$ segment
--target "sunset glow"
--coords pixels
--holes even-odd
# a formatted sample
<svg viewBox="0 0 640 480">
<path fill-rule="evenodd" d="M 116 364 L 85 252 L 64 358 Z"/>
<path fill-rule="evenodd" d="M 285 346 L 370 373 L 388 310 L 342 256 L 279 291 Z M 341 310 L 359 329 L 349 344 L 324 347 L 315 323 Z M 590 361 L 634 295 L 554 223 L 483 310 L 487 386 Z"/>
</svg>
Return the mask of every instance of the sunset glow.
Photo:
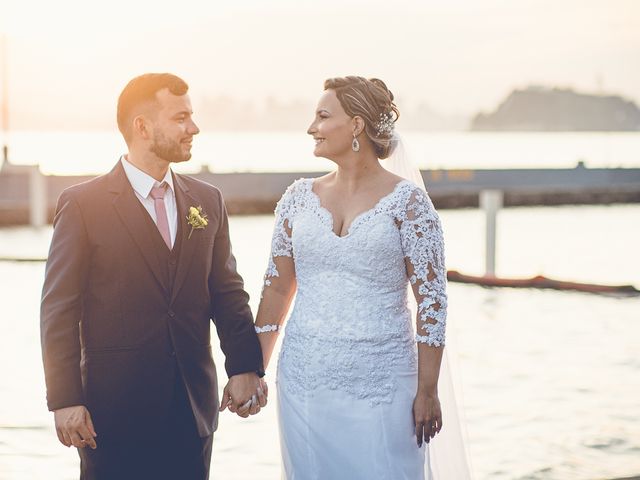
<svg viewBox="0 0 640 480">
<path fill-rule="evenodd" d="M 285 101 L 314 102 L 325 77 L 355 73 L 384 78 L 403 102 L 413 106 L 422 103 L 444 114 L 469 114 L 492 108 L 514 88 L 535 84 L 572 87 L 589 92 L 606 91 L 640 100 L 640 3 L 630 0 L 503 1 L 499 0 L 438 2 L 434 1 L 366 2 L 294 2 L 289 0 L 228 2 L 110 2 L 106 4 L 68 0 L 59 2 L 4 0 L 0 12 L 0 31 L 8 41 L 11 122 L 15 129 L 111 128 L 116 95 L 129 78 L 144 71 L 174 71 L 189 81 L 196 110 L 208 99 L 220 96 L 261 104 L 268 96 Z"/>
</svg>

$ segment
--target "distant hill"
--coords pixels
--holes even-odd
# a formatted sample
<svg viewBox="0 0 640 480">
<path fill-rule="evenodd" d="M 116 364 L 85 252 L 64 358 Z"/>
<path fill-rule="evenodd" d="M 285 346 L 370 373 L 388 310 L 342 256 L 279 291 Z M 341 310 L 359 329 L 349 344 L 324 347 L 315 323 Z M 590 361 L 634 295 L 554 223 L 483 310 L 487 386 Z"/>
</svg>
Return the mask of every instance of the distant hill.
<svg viewBox="0 0 640 480">
<path fill-rule="evenodd" d="M 578 93 L 570 89 L 549 88 L 532 86 L 522 90 L 514 90 L 499 106 L 493 113 L 478 113 L 471 122 L 471 130 L 478 131 L 640 131 L 640 110 L 634 102 L 615 95 L 595 95 Z"/>
</svg>

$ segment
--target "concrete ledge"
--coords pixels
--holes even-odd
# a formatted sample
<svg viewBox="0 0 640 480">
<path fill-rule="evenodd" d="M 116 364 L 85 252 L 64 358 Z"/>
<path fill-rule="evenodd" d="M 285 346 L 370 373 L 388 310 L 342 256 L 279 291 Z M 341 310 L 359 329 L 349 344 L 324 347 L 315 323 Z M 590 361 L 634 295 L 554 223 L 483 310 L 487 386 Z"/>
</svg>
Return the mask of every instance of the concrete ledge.
<svg viewBox="0 0 640 480">
<path fill-rule="evenodd" d="M 426 170 L 421 172 L 434 203 L 438 209 L 478 208 L 480 191 L 491 189 L 504 191 L 504 206 L 542 206 L 546 205 L 640 203 L 640 168 L 626 169 L 588 169 L 580 165 L 573 169 L 451 170 Z M 220 174 L 203 171 L 192 176 L 218 187 L 223 193 L 230 215 L 273 213 L 276 203 L 288 185 L 300 177 L 314 178 L 327 172 L 238 173 Z M 0 172 L 0 225 L 28 225 L 33 217 L 30 200 L 32 196 L 30 190 L 34 167 L 18 168 Z M 42 182 L 37 182 L 45 191 L 35 198 L 43 198 L 42 215 L 51 223 L 58 195 L 67 187 L 90 179 L 90 176 L 42 176 Z"/>
</svg>

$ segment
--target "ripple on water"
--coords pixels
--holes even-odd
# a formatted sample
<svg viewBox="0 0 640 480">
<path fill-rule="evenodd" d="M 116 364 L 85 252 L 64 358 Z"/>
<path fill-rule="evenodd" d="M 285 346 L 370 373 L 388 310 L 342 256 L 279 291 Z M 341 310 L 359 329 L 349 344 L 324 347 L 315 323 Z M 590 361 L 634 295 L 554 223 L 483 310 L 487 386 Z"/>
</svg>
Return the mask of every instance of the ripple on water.
<svg viewBox="0 0 640 480">
<path fill-rule="evenodd" d="M 46 425 L 21 425 L 23 426 L 17 425 L 0 425 L 0 430 L 18 430 L 39 431 L 48 430 L 50 426 Z"/>
<path fill-rule="evenodd" d="M 617 449 L 628 443 L 625 439 L 613 437 L 607 438 L 601 438 L 583 442 L 583 445 L 588 448 L 591 448 L 599 450 Z"/>
</svg>

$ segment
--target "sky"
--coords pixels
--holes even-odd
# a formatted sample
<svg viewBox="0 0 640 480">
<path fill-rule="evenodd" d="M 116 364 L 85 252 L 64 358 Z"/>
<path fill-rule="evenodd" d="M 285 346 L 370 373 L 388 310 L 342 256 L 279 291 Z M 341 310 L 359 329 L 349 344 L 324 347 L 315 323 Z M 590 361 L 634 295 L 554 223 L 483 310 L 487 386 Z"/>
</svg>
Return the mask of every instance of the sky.
<svg viewBox="0 0 640 480">
<path fill-rule="evenodd" d="M 112 0 L 108 2 L 88 0 L 0 0 L 0 34 L 4 39 L 9 82 L 11 122 L 15 128 L 65 124 L 94 126 L 112 124 L 117 96 L 130 77 L 149 71 L 172 71 L 187 80 L 195 107 L 205 104 L 205 99 L 226 96 L 242 101 L 263 102 L 269 97 L 285 102 L 302 101 L 313 105 L 320 95 L 324 78 L 353 74 L 382 78 L 406 109 L 423 104 L 443 114 L 471 116 L 479 111 L 491 111 L 514 89 L 533 84 L 574 88 L 580 91 L 619 94 L 640 103 L 640 0 L 404 0 L 388 1 L 232 0 L 220 1 Z"/>
</svg>

